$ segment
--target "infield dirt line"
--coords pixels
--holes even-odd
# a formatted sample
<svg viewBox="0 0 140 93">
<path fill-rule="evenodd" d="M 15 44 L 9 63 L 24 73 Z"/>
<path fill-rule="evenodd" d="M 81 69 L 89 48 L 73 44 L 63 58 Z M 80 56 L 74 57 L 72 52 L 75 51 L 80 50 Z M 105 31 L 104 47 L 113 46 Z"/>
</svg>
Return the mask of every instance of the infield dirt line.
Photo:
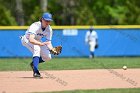
<svg viewBox="0 0 140 93">
<path fill-rule="evenodd" d="M 126 70 L 118 69 L 93 69 L 91 70 L 63 70 L 55 71 L 41 71 L 41 74 L 43 78 L 39 79 L 36 79 L 32 77 L 32 71 L 6 71 L 8 72 L 2 71 L 0 73 L 0 93 L 19 93 L 38 92 L 57 91 L 69 90 L 82 89 L 98 89 L 117 88 L 140 88 L 140 69 L 130 69 Z"/>
</svg>

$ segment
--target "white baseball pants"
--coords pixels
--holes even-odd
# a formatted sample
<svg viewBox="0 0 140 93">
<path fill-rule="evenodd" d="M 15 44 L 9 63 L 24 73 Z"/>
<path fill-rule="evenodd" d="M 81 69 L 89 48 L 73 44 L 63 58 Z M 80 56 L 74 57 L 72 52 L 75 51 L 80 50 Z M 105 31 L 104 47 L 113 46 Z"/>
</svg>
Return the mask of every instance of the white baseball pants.
<svg viewBox="0 0 140 93">
<path fill-rule="evenodd" d="M 29 40 L 24 36 L 22 36 L 21 41 L 23 46 L 24 46 L 30 50 L 32 53 L 34 58 L 34 56 L 42 57 L 43 62 L 44 61 L 47 61 L 51 59 L 51 55 L 49 50 L 47 46 L 43 46 L 35 45 L 29 42 Z"/>
<path fill-rule="evenodd" d="M 96 42 L 89 42 L 89 47 L 90 51 L 94 52 L 95 50 L 95 48 Z"/>
</svg>

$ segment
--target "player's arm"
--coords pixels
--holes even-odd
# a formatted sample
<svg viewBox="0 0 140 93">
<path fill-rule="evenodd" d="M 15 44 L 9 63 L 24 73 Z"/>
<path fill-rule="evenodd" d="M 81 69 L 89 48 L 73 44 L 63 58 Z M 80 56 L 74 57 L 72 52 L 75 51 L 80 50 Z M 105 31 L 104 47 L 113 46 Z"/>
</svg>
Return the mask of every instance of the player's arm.
<svg viewBox="0 0 140 93">
<path fill-rule="evenodd" d="M 51 41 L 47 41 L 43 43 L 48 47 L 49 50 L 53 49 L 53 47 Z"/>
<path fill-rule="evenodd" d="M 95 35 L 96 39 L 96 43 L 98 43 L 98 37 L 97 32 Z"/>
<path fill-rule="evenodd" d="M 88 33 L 86 33 L 85 38 L 85 43 L 88 43 Z"/>
<path fill-rule="evenodd" d="M 45 45 L 45 44 L 34 39 L 35 37 L 35 35 L 34 34 L 30 34 L 29 37 L 29 42 L 33 44 L 41 46 Z"/>
<path fill-rule="evenodd" d="M 95 48 L 98 48 L 99 44 L 98 46 L 98 39 L 97 32 L 95 35 L 96 39 L 96 43 Z"/>
<path fill-rule="evenodd" d="M 52 37 L 53 32 L 51 27 L 49 25 L 49 30 L 51 32 L 46 35 L 46 41 L 44 43 L 48 48 L 50 50 L 54 49 L 53 48 L 52 41 L 51 43 Z"/>
</svg>

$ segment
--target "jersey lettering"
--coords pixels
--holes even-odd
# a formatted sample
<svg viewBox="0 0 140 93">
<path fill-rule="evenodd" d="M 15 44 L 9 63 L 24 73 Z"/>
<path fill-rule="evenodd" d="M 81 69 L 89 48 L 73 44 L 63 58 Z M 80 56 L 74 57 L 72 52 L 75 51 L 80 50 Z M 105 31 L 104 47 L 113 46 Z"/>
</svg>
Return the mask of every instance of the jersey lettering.
<svg viewBox="0 0 140 93">
<path fill-rule="evenodd" d="M 42 37 L 46 36 L 42 34 L 40 34 L 42 33 L 38 33 L 36 34 Z"/>
</svg>

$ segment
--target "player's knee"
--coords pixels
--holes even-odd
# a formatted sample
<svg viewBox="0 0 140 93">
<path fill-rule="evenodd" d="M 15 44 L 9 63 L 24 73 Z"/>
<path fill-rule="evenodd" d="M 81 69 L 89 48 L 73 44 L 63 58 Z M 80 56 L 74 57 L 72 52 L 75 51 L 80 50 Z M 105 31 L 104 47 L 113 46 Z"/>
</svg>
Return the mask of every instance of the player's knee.
<svg viewBox="0 0 140 93">
<path fill-rule="evenodd" d="M 52 59 L 51 57 L 47 57 L 47 60 L 45 61 L 48 61 Z"/>
<path fill-rule="evenodd" d="M 43 57 L 44 62 L 45 61 L 48 61 L 52 59 L 51 57 Z"/>
</svg>

